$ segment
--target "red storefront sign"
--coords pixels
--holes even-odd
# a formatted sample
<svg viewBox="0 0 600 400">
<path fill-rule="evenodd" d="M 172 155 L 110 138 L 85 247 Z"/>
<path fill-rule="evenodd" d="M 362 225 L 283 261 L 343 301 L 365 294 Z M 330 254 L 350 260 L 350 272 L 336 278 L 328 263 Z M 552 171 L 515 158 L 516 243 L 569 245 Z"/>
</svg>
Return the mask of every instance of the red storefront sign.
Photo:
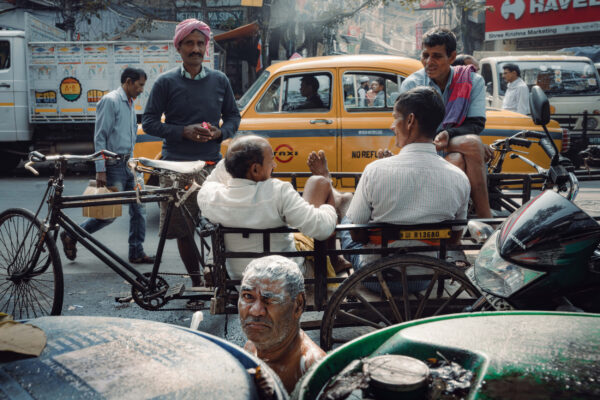
<svg viewBox="0 0 600 400">
<path fill-rule="evenodd" d="M 525 37 L 543 36 L 596 31 L 600 31 L 600 0 L 487 0 L 487 6 L 493 7 L 494 11 L 486 11 L 486 40 L 511 39 Z"/>
</svg>

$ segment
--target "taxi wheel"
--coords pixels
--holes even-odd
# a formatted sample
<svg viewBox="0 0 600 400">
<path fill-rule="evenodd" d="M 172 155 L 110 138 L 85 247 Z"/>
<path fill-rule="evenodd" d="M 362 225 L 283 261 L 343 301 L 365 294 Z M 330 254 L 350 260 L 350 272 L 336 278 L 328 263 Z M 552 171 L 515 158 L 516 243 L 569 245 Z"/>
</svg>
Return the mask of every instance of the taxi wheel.
<svg viewBox="0 0 600 400">
<path fill-rule="evenodd" d="M 474 303 L 480 296 L 479 292 L 469 280 L 461 269 L 447 262 L 427 256 L 405 254 L 390 256 L 372 263 L 358 270 L 342 283 L 332 296 L 323 316 L 320 335 L 320 346 L 327 351 L 364 334 L 386 327 L 415 319 L 461 312 Z"/>
</svg>

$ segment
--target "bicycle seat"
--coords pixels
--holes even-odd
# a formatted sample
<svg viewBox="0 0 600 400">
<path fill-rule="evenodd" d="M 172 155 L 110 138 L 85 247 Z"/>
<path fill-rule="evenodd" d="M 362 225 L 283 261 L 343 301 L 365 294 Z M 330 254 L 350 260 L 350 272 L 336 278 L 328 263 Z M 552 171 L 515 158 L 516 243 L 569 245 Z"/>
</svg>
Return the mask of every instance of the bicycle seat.
<svg viewBox="0 0 600 400">
<path fill-rule="evenodd" d="M 141 165 L 158 169 L 165 170 L 181 174 L 193 174 L 198 172 L 202 170 L 207 163 L 203 161 L 170 161 L 156 160 L 145 158 L 138 158 L 137 160 Z"/>
</svg>

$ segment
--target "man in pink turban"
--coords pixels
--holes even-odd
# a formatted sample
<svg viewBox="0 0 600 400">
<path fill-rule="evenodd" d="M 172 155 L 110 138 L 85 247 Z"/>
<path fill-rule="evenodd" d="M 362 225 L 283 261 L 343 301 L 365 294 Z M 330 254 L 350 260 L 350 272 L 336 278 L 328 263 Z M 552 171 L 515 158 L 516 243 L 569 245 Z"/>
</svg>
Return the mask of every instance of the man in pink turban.
<svg viewBox="0 0 600 400">
<path fill-rule="evenodd" d="M 206 38 L 207 43 L 210 39 L 211 31 L 209 26 L 203 22 L 193 18 L 191 19 L 187 19 L 179 23 L 176 27 L 175 34 L 173 40 L 174 45 L 177 50 L 179 50 L 181 41 L 187 36 L 195 30 L 196 30 L 203 34 Z"/>
<path fill-rule="evenodd" d="M 144 133 L 163 138 L 162 159 L 172 161 L 204 161 L 208 164 L 194 179 L 200 186 L 221 158 L 220 149 L 221 141 L 233 137 L 240 123 L 240 117 L 229 80 L 222 72 L 208 68 L 203 61 L 209 44 L 211 31 L 208 25 L 196 19 L 187 19 L 177 25 L 173 42 L 183 62 L 181 65 L 160 75 L 152 86 L 142 121 Z M 177 240 L 179 252 L 194 287 L 201 285 L 198 260 L 194 249 L 193 234 L 193 221 L 188 221 L 182 214 L 179 208 L 174 208 L 168 227 L 167 238 Z M 190 195 L 186 204 L 187 209 L 194 215 L 199 211 L 195 195 Z M 161 230 L 166 218 L 166 204 L 161 204 Z M 168 177 L 161 177 L 160 181 L 161 187 L 169 187 L 172 183 Z M 160 121 L 163 113 L 165 117 L 164 122 Z M 191 309 L 197 305 L 188 303 Z"/>
</svg>

